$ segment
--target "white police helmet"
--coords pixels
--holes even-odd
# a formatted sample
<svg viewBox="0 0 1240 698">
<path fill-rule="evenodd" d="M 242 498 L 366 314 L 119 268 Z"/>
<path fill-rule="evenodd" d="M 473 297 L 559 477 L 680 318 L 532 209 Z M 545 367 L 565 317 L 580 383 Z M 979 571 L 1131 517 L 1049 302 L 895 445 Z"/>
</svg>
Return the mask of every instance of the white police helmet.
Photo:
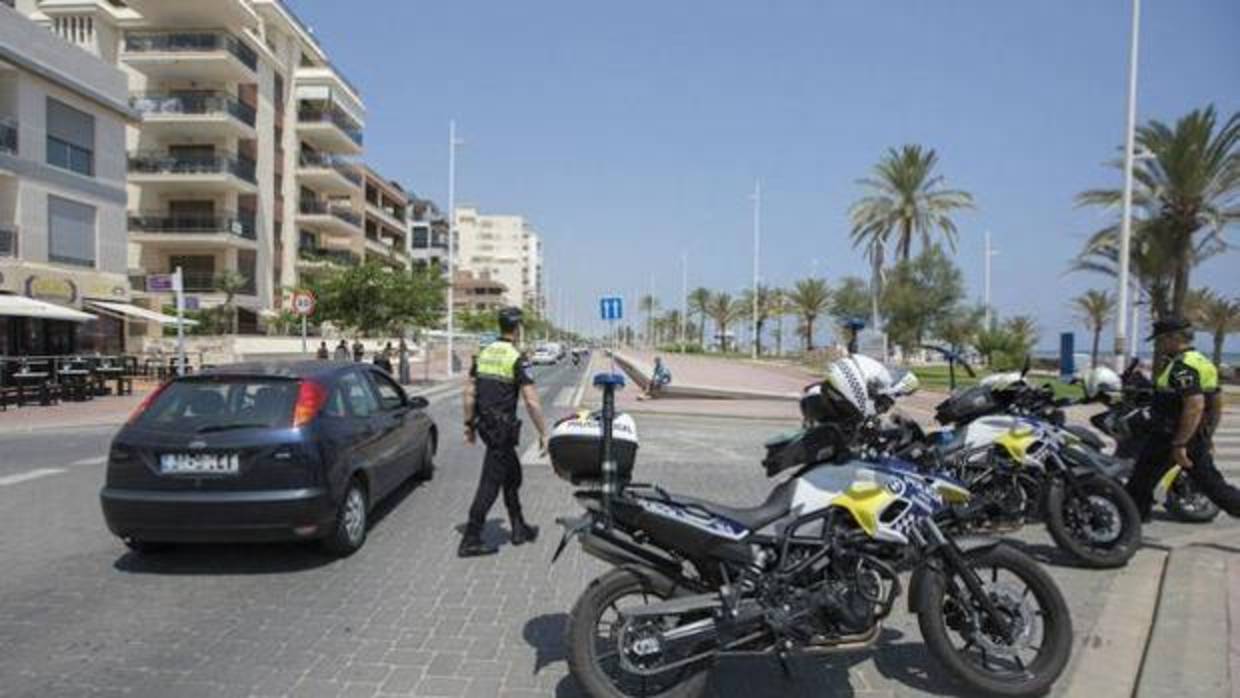
<svg viewBox="0 0 1240 698">
<path fill-rule="evenodd" d="M 874 397 L 887 392 L 894 383 L 892 375 L 888 368 L 880 362 L 863 355 L 853 355 L 835 361 L 828 367 L 826 381 L 860 416 L 869 417 L 876 415 Z"/>
<path fill-rule="evenodd" d="M 1092 399 L 1102 394 L 1118 393 L 1122 391 L 1122 381 L 1117 373 L 1111 368 L 1104 366 L 1096 366 L 1083 377 L 1082 384 L 1087 398 Z"/>
</svg>

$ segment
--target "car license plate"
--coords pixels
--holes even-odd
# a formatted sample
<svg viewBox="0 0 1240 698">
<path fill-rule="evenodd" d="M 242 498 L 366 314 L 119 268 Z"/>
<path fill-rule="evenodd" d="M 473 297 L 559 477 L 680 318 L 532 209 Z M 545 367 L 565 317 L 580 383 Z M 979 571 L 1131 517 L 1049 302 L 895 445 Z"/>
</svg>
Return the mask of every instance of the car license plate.
<svg viewBox="0 0 1240 698">
<path fill-rule="evenodd" d="M 235 454 L 162 454 L 160 462 L 160 466 L 162 474 L 203 474 L 234 475 L 239 472 L 239 456 Z"/>
</svg>

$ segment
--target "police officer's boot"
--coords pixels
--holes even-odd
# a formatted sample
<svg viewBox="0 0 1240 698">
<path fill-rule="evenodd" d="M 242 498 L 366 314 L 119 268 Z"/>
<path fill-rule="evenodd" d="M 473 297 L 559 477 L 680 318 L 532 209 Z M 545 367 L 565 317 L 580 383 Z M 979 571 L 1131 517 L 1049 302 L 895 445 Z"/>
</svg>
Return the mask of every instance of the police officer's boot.
<svg viewBox="0 0 1240 698">
<path fill-rule="evenodd" d="M 486 556 L 498 553 L 498 548 L 484 542 L 479 534 L 466 533 L 462 539 L 458 551 L 458 557 L 462 558 Z"/>
<path fill-rule="evenodd" d="M 515 546 L 523 545 L 528 542 L 534 542 L 537 538 L 539 530 L 538 527 L 528 525 L 524 520 L 522 516 L 517 516 L 512 518 L 511 525 L 512 529 L 511 538 L 511 543 Z"/>
</svg>

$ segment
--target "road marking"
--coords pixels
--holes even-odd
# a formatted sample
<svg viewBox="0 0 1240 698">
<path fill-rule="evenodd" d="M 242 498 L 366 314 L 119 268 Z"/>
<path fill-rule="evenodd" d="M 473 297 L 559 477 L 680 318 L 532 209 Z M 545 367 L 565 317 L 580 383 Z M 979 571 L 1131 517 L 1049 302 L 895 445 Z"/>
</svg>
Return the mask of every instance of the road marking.
<svg viewBox="0 0 1240 698">
<path fill-rule="evenodd" d="M 65 471 L 61 468 L 41 468 L 23 473 L 8 476 L 0 477 L 0 486 L 8 486 L 31 480 L 58 474 Z"/>
<path fill-rule="evenodd" d="M 82 466 L 99 465 L 104 463 L 108 460 L 106 456 L 97 456 L 88 458 L 80 459 L 71 463 L 72 466 Z"/>
</svg>

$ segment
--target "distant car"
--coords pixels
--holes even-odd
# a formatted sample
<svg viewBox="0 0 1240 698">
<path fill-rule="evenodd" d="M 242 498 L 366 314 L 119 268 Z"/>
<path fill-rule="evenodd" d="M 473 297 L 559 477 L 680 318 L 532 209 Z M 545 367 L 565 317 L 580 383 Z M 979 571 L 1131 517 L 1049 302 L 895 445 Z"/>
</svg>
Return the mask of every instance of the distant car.
<svg viewBox="0 0 1240 698">
<path fill-rule="evenodd" d="M 427 412 L 427 399 L 408 395 L 386 372 L 365 363 L 315 361 L 311 362 L 229 365 L 172 380 L 148 396 L 116 435 L 110 449 L 101 500 L 106 526 L 136 552 L 151 552 L 170 542 L 320 540 L 333 555 L 348 556 L 364 545 L 370 509 L 411 477 L 430 478 L 437 445 L 437 427 Z"/>
<path fill-rule="evenodd" d="M 558 354 L 550 347 L 542 346 L 535 349 L 531 357 L 531 363 L 534 365 L 554 365 L 558 360 Z"/>
</svg>

